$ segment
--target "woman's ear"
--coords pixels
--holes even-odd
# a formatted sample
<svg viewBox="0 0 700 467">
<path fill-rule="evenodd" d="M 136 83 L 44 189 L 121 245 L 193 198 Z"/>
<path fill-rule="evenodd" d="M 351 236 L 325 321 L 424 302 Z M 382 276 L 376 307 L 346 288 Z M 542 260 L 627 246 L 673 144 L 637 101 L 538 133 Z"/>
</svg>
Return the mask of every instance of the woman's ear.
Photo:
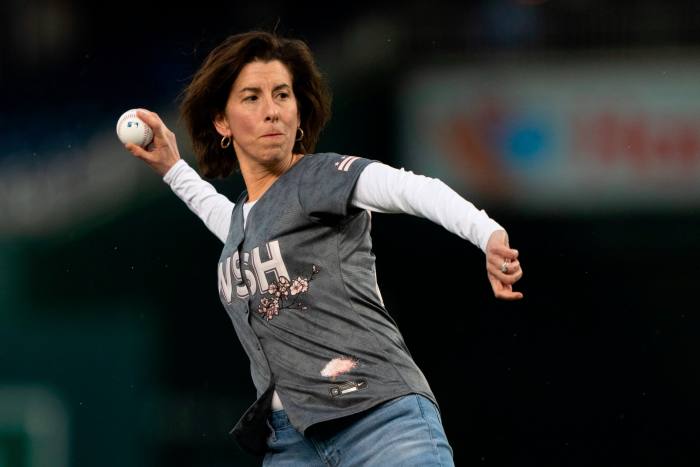
<svg viewBox="0 0 700 467">
<path fill-rule="evenodd" d="M 225 114 L 221 113 L 216 116 L 213 121 L 216 131 L 223 137 L 225 136 L 232 137 L 231 133 L 230 126 L 226 118 Z"/>
</svg>

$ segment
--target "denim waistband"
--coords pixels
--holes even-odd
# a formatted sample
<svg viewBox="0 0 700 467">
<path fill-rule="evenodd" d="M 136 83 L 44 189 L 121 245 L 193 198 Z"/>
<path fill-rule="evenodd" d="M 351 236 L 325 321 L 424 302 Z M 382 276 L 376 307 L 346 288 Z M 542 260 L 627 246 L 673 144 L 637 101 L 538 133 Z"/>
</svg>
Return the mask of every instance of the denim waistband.
<svg viewBox="0 0 700 467">
<path fill-rule="evenodd" d="M 439 413 L 439 410 L 434 402 L 422 395 L 413 393 L 397 397 L 384 402 L 360 414 L 355 414 L 355 416 L 360 416 L 369 412 L 385 409 L 397 403 L 404 402 L 412 398 L 419 398 L 433 405 Z M 291 423 L 285 410 L 281 408 L 281 410 L 272 411 L 269 416 L 269 421 L 273 429 L 277 430 L 285 428 L 291 425 Z"/>
<path fill-rule="evenodd" d="M 279 410 L 271 412 L 269 419 L 272 426 L 275 430 L 281 429 L 290 425 L 291 424 L 285 410 Z"/>
</svg>

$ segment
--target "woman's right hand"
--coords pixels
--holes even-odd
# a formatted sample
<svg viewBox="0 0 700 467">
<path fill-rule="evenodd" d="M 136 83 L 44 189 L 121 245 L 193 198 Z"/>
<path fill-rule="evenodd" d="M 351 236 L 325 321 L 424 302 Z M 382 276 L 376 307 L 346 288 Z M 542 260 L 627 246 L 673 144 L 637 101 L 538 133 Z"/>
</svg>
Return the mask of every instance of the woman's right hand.
<svg viewBox="0 0 700 467">
<path fill-rule="evenodd" d="M 137 109 L 137 116 L 150 126 L 153 132 L 153 141 L 144 149 L 137 145 L 130 143 L 125 145 L 126 149 L 130 151 L 134 156 L 144 161 L 155 171 L 162 177 L 166 174 L 171 167 L 180 159 L 175 134 L 169 130 L 157 114 L 145 109 Z"/>
</svg>

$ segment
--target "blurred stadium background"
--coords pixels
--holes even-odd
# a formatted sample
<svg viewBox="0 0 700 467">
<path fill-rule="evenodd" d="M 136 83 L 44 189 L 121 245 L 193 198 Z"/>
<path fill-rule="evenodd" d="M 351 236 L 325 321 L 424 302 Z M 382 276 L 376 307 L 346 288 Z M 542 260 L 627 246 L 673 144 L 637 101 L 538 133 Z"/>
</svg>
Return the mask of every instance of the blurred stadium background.
<svg viewBox="0 0 700 467">
<path fill-rule="evenodd" d="M 195 164 L 176 114 L 178 94 L 208 51 L 229 34 L 258 27 L 307 40 L 334 90 L 334 116 L 317 149 L 360 155 L 442 179 L 507 227 L 525 269 L 522 303 L 497 303 L 491 296 L 479 250 L 426 221 L 406 216 L 375 216 L 373 231 L 379 279 L 387 305 L 436 393 L 458 465 L 578 466 L 698 465 L 697 417 L 700 385 L 697 292 L 700 227 L 700 6 L 693 1 L 486 0 L 466 2 L 363 3 L 199 2 L 194 5 L 119 4 L 57 0 L 5 0 L 0 9 L 0 467 L 219 466 L 259 465 L 260 460 L 244 454 L 226 434 L 254 397 L 245 355 L 217 298 L 215 268 L 221 245 L 156 175 L 122 149 L 113 130 L 118 116 L 137 105 L 157 111 L 178 135 L 182 157 Z M 213 182 L 224 193 L 236 197 L 243 184 L 236 178 Z"/>
</svg>

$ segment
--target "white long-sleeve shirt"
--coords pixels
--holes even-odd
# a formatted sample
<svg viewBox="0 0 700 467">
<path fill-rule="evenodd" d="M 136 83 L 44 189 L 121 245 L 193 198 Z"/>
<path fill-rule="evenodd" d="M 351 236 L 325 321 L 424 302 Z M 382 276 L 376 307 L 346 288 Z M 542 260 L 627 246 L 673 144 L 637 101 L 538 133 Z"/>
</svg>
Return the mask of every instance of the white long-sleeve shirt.
<svg viewBox="0 0 700 467">
<path fill-rule="evenodd" d="M 426 218 L 442 226 L 447 230 L 472 243 L 485 252 L 487 242 L 492 233 L 503 228 L 482 210 L 478 210 L 472 203 L 463 198 L 439 179 L 418 175 L 377 162 L 368 165 L 358 178 L 351 200 L 351 205 L 355 207 L 381 213 L 405 213 Z M 234 203 L 218 192 L 212 185 L 201 178 L 182 158 L 162 177 L 171 188 L 224 244 L 229 231 Z M 244 220 L 248 212 L 255 202 L 244 203 Z"/>
</svg>

